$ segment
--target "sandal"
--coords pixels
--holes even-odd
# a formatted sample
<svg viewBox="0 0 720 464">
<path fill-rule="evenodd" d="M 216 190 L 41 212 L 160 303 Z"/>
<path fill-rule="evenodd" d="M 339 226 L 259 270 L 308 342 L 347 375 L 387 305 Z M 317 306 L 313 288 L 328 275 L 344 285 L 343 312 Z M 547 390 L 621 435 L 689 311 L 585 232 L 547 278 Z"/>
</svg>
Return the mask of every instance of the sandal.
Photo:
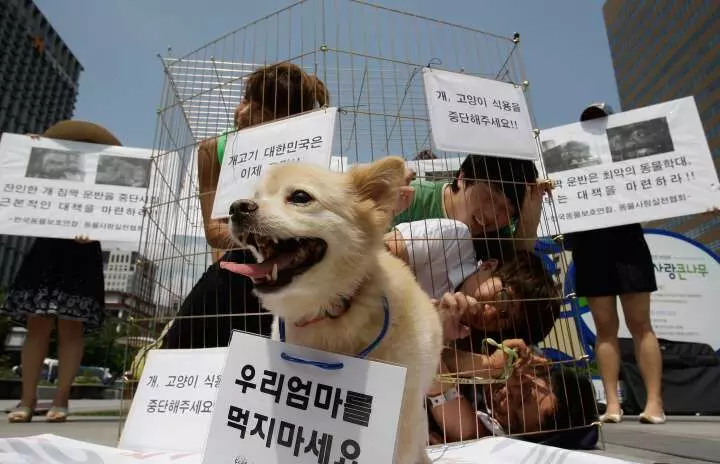
<svg viewBox="0 0 720 464">
<path fill-rule="evenodd" d="M 61 423 L 66 421 L 68 416 L 68 408 L 64 407 L 52 406 L 46 415 L 46 421 L 52 423 Z"/>
<path fill-rule="evenodd" d="M 34 414 L 33 408 L 25 406 L 18 406 L 11 411 L 8 415 L 8 421 L 11 423 L 27 423 L 31 422 Z"/>
</svg>

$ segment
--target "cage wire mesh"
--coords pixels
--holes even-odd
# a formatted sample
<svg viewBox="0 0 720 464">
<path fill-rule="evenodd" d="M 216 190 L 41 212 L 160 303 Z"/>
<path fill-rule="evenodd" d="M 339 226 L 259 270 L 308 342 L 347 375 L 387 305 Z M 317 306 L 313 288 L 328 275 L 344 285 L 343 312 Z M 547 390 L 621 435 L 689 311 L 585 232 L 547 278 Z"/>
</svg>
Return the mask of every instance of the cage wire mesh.
<svg viewBox="0 0 720 464">
<path fill-rule="evenodd" d="M 249 288 L 220 289 L 229 283 L 207 277 L 218 254 L 207 243 L 203 224 L 198 177 L 198 146 L 203 140 L 212 139 L 233 127 L 233 112 L 242 99 L 247 76 L 258 67 L 282 61 L 293 63 L 325 83 L 330 95 L 330 105 L 339 107 L 332 154 L 337 155 L 335 169 L 345 170 L 352 164 L 372 161 L 388 155 L 403 155 L 420 179 L 452 182 L 466 154 L 432 152 L 430 126 L 421 69 L 431 67 L 523 85 L 525 78 L 517 37 L 506 37 L 357 0 L 302 0 L 227 34 L 182 57 L 160 57 L 164 80 L 153 151 L 153 174 L 140 246 L 142 257 L 156 264 L 153 314 L 134 313 L 126 325 L 127 333 L 148 341 L 144 347 L 128 351 L 128 362 L 138 380 L 145 350 L 168 345 L 167 328 L 181 323 L 192 327 L 178 335 L 193 338 L 184 346 L 211 347 L 227 343 L 229 328 L 257 331 L 264 313 L 248 311 L 233 316 L 219 307 L 232 305 L 236 313 L 244 310 Z M 573 309 L 574 295 L 563 294 L 567 260 L 561 246 L 539 251 L 545 271 L 537 277 L 535 285 L 552 285 L 552 291 L 545 297 L 562 307 L 562 314 L 542 332 L 547 335 L 539 344 L 559 375 L 532 373 L 530 383 L 522 381 L 514 391 L 521 410 L 493 413 L 510 435 L 587 426 L 596 414 L 595 401 L 579 401 L 589 385 L 587 362 Z M 475 239 L 502 266 L 513 261 L 528 246 L 525 240 L 489 234 Z M 476 384 L 467 398 L 483 397 L 490 412 L 500 388 L 509 393 L 504 378 L 492 381 L 484 374 L 456 375 L 449 381 Z M 465 432 L 459 437 L 451 437 L 441 428 L 435 428 L 435 441 L 467 440 L 498 432 L 493 427 Z M 573 403 L 545 412 L 536 393 L 542 384 L 553 391 L 557 402 Z M 557 236 L 560 231 L 545 212 L 553 204 L 549 200 L 541 216 L 541 236 Z M 494 180 L 499 184 L 528 185 L 528 172 L 514 172 Z M 206 297 L 191 299 L 187 295 L 204 280 Z M 481 346 L 453 346 L 454 354 L 480 350 Z M 429 240 L 425 237 L 404 237 L 408 240 Z M 456 258 L 449 255 L 441 258 L 446 263 Z M 489 334 L 481 333 L 472 340 L 481 340 Z M 530 302 L 519 295 L 520 306 Z M 450 236 L 439 240 L 459 240 Z"/>
</svg>

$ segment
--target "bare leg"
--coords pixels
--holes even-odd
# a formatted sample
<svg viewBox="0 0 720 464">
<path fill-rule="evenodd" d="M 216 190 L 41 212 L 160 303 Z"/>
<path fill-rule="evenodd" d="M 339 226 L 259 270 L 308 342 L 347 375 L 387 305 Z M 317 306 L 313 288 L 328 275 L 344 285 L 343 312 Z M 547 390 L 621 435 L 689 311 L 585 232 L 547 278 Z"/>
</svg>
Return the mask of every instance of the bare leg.
<svg viewBox="0 0 720 464">
<path fill-rule="evenodd" d="M 620 296 L 626 323 L 634 341 L 635 355 L 644 381 L 647 394 L 647 400 L 644 412 L 650 416 L 661 417 L 663 413 L 663 403 L 661 390 L 662 378 L 662 361 L 660 348 L 652 327 L 650 317 L 650 293 L 634 293 Z"/>
<path fill-rule="evenodd" d="M 83 324 L 79 321 L 75 321 L 59 319 L 58 322 L 59 344 L 58 349 L 59 367 L 58 384 L 55 396 L 53 400 L 53 406 L 63 407 L 67 407 L 71 387 L 76 376 L 82 359 L 84 346 L 83 333 Z"/>
<path fill-rule="evenodd" d="M 37 316 L 29 316 L 27 319 L 27 332 L 21 355 L 22 369 L 22 385 L 21 406 L 35 408 L 36 400 L 37 387 L 44 360 L 47 355 L 51 332 L 53 328 L 53 319 Z"/>
<path fill-rule="evenodd" d="M 620 357 L 617 336 L 619 325 L 615 296 L 604 296 L 602 297 L 588 297 L 588 303 L 596 328 L 596 357 L 598 361 L 600 373 L 604 385 L 607 402 L 607 414 L 618 414 L 622 411 L 617 393 L 619 372 Z"/>
</svg>

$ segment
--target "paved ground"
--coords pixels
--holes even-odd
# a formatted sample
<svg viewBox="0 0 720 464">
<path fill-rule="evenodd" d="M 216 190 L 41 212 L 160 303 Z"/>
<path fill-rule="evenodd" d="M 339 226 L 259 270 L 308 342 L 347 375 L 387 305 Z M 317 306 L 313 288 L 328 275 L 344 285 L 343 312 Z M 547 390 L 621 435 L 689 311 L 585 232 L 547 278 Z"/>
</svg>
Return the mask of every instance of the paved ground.
<svg viewBox="0 0 720 464">
<path fill-rule="evenodd" d="M 662 426 L 641 425 L 632 417 L 626 417 L 622 424 L 607 425 L 603 428 L 605 447 L 593 452 L 643 464 L 663 464 L 720 463 L 720 417 L 693 417 L 671 418 L 667 424 Z M 25 436 L 50 433 L 84 441 L 113 446 L 119 441 L 120 421 L 116 417 L 72 416 L 66 424 L 49 424 L 44 422 L 42 417 L 36 417 L 31 424 L 9 424 L 5 419 L 4 414 L 0 414 L 0 437 Z M 119 410 L 120 400 L 80 400 L 71 402 L 72 411 L 83 414 L 100 411 Z M 0 401 L 0 411 L 13 406 L 14 402 Z"/>
</svg>

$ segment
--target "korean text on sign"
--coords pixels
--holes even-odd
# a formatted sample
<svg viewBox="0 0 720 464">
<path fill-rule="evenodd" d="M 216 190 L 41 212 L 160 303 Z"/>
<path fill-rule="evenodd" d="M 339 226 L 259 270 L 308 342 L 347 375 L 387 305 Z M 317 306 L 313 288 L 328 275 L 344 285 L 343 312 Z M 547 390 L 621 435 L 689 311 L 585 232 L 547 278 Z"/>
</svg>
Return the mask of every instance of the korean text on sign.
<svg viewBox="0 0 720 464">
<path fill-rule="evenodd" d="M 338 355 L 330 355 L 345 363 L 345 368 L 331 373 L 312 367 L 289 363 L 281 358 L 281 352 L 291 346 L 294 355 L 317 356 L 319 352 L 242 333 L 235 332 L 232 339 L 204 456 L 204 463 L 232 460 L 276 464 L 288 462 L 327 464 L 355 464 L 392 461 L 397 424 L 404 383 L 404 368 L 386 365 Z"/>
<path fill-rule="evenodd" d="M 248 198 L 252 196 L 255 185 L 270 165 L 306 162 L 329 168 L 337 108 L 329 108 L 304 114 L 287 119 L 242 130 L 228 135 L 212 212 L 212 218 L 227 217 L 230 204 L 237 199 Z"/>
<path fill-rule="evenodd" d="M 538 158 L 538 151 L 535 143 L 533 131 L 522 87 L 508 83 L 462 74 L 426 68 L 423 75 L 433 140 L 436 149 L 450 152 L 481 153 L 501 157 L 507 157 L 534 160 Z"/>
</svg>

